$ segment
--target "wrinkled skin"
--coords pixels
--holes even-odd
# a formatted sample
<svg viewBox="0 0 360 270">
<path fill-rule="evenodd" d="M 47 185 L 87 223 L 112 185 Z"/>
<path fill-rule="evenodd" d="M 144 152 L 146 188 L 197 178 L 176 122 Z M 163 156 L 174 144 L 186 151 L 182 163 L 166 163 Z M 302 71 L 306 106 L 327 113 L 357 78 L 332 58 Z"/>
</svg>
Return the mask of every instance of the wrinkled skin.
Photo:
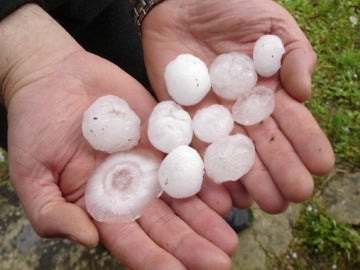
<svg viewBox="0 0 360 270">
<path fill-rule="evenodd" d="M 264 211 L 271 213 L 278 213 L 285 210 L 289 202 L 302 202 L 310 196 L 313 189 L 312 174 L 323 174 L 329 171 L 334 163 L 334 157 L 330 143 L 307 108 L 301 103 L 310 97 L 311 89 L 311 75 L 314 69 L 316 57 L 309 42 L 289 13 L 273 1 L 259 0 L 248 1 L 234 0 L 224 2 L 213 0 L 186 0 L 180 1 L 168 0 L 152 10 L 143 23 L 142 34 L 146 65 L 150 80 L 155 91 L 161 101 L 169 98 L 162 75 L 167 64 L 180 53 L 190 53 L 202 59 L 209 66 L 217 55 L 234 51 L 252 55 L 252 49 L 256 40 L 264 34 L 275 34 L 281 38 L 287 50 L 282 60 L 282 67 L 280 73 L 269 78 L 259 78 L 258 84 L 265 84 L 276 90 L 276 107 L 271 117 L 259 124 L 246 127 L 236 126 L 232 133 L 245 133 L 253 139 L 257 152 L 257 159 L 251 171 L 239 181 L 216 187 L 226 200 L 223 189 L 226 189 L 234 204 L 240 208 L 248 207 L 254 199 Z M 222 100 L 211 93 L 200 104 L 186 108 L 193 114 L 198 109 L 213 103 L 221 103 L 231 108 L 232 103 Z M 205 193 L 200 193 L 200 197 L 216 210 L 221 211 Z M 203 151 L 204 144 L 194 139 L 193 146 Z"/>
<path fill-rule="evenodd" d="M 168 0 L 154 8 L 144 22 L 143 37 L 147 68 L 151 82 L 160 100 L 168 99 L 162 75 L 166 64 L 179 53 L 190 52 L 210 63 L 216 54 L 233 50 L 249 52 L 256 38 L 265 33 L 276 33 L 283 39 L 287 49 L 280 78 L 276 76 L 263 82 L 277 88 L 277 107 L 272 117 L 262 124 L 244 129 L 239 127 L 233 132 L 247 132 L 255 142 L 258 154 L 255 166 L 242 181 L 222 186 L 206 181 L 199 195 L 185 200 L 174 200 L 165 196 L 153 202 L 139 221 L 123 224 L 106 224 L 95 222 L 85 213 L 83 196 L 84 188 L 89 175 L 105 155 L 93 151 L 81 135 L 82 112 L 98 97 L 107 94 L 115 94 L 125 99 L 143 121 L 143 136 L 139 147 L 149 147 L 145 134 L 147 119 L 156 102 L 141 85 L 123 71 L 105 60 L 86 52 L 73 41 L 62 38 L 61 53 L 54 53 L 47 42 L 45 52 L 39 50 L 31 57 L 12 66 L 2 84 L 8 109 L 9 129 L 9 161 L 11 180 L 27 215 L 37 233 L 45 237 L 65 237 L 90 247 L 96 245 L 99 240 L 122 262 L 132 269 L 230 269 L 230 260 L 227 254 L 233 253 L 237 245 L 237 237 L 218 214 L 225 214 L 233 203 L 240 207 L 249 207 L 253 198 L 266 211 L 274 213 L 283 211 L 289 201 L 303 201 L 310 195 L 313 183 L 310 173 L 326 173 L 334 163 L 330 145 L 308 110 L 300 102 L 308 98 L 310 91 L 310 77 L 315 58 L 310 46 L 290 16 L 280 7 L 269 1 L 227 1 L 226 6 L 219 1 L 182 1 Z M 209 95 L 198 107 L 221 101 L 213 95 Z M 193 145 L 201 151 L 204 145 L 195 141 Z M 56 38 L 56 26 L 48 38 Z M 271 14 L 272 20 L 268 17 L 260 18 L 261 14 Z M 258 16 L 248 18 L 250 11 Z M 34 15 L 41 15 L 38 9 Z M 193 112 L 197 108 L 188 108 Z"/>
</svg>

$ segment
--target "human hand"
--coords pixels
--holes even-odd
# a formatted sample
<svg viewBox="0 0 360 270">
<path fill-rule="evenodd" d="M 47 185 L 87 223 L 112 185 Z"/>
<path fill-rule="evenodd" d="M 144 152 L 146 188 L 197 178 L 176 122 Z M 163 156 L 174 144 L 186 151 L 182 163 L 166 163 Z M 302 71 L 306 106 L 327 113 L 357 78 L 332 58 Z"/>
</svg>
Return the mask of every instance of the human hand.
<svg viewBox="0 0 360 270">
<path fill-rule="evenodd" d="M 0 65 L 0 79 L 3 97 L 8 110 L 9 129 L 8 133 L 9 169 L 12 183 L 28 217 L 36 232 L 43 237 L 64 237 L 90 247 L 95 246 L 99 239 L 117 259 L 132 269 L 229 269 L 230 260 L 226 253 L 234 252 L 238 239 L 222 218 L 196 197 L 188 199 L 168 202 L 166 196 L 151 203 L 142 217 L 137 221 L 119 224 L 107 224 L 93 221 L 86 213 L 84 206 L 84 189 L 87 181 L 96 166 L 104 159 L 105 155 L 93 150 L 82 136 L 81 129 L 82 114 L 97 97 L 107 94 L 117 95 L 126 100 L 142 121 L 142 138 L 139 147 L 148 148 L 149 144 L 145 134 L 147 119 L 156 102 L 141 85 L 119 68 L 101 58 L 84 51 L 70 36 L 38 7 L 34 5 L 26 5 L 0 24 L 0 34 L 15 35 L 14 40 L 22 35 L 23 45 L 27 46 L 28 54 L 24 49 L 18 54 L 13 53 L 18 47 L 5 42 L 0 42 L 1 52 L 7 52 L 9 63 L 9 70 Z M 23 23 L 15 23 L 16 31 L 10 31 L 14 21 Z"/>
<path fill-rule="evenodd" d="M 267 85 L 276 90 L 275 110 L 271 117 L 259 124 L 246 127 L 235 126 L 234 133 L 246 133 L 254 140 L 257 152 L 257 158 L 251 171 L 239 181 L 226 183 L 225 185 L 235 205 L 241 208 L 250 206 L 252 197 L 265 212 L 276 213 L 281 212 L 286 208 L 289 201 L 298 202 L 306 200 L 313 190 L 312 174 L 323 174 L 329 171 L 334 163 L 334 156 L 330 143 L 307 108 L 301 103 L 310 97 L 311 89 L 311 75 L 314 69 L 316 57 L 309 42 L 289 13 L 275 2 L 268 0 L 259 1 L 255 0 L 250 1 L 232 0 L 225 2 L 210 0 L 198 1 L 190 0 L 180 1 L 168 0 L 154 7 L 144 20 L 142 27 L 142 35 L 146 67 L 152 85 L 156 94 L 160 100 L 169 99 L 163 76 L 166 65 L 179 54 L 190 53 L 205 61 L 208 67 L 217 55 L 234 51 L 245 53 L 252 57 L 252 49 L 256 40 L 264 34 L 275 34 L 281 38 L 286 48 L 280 73 L 270 78 L 259 78 L 258 83 Z M 200 104 L 187 108 L 192 114 L 198 109 L 212 103 L 222 103 L 228 107 L 230 103 L 219 99 L 211 92 Z M 206 145 L 194 140 L 193 145 L 202 152 Z M 216 209 L 216 205 L 212 204 L 206 194 L 199 193 L 201 198 Z M 223 187 L 218 186 L 218 191 L 223 193 Z"/>
</svg>

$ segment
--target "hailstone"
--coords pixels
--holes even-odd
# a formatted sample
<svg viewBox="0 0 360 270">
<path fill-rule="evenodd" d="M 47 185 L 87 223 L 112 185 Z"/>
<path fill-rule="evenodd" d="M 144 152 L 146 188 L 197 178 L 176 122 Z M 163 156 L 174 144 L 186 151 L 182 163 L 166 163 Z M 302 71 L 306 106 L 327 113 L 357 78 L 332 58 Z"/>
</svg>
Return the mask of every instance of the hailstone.
<svg viewBox="0 0 360 270">
<path fill-rule="evenodd" d="M 278 36 L 274 35 L 264 35 L 257 40 L 254 47 L 253 52 L 253 58 L 256 70 L 259 75 L 265 77 L 269 77 L 273 75 L 280 69 L 281 65 L 281 60 L 282 56 L 285 52 L 284 46 L 281 40 Z"/>
<path fill-rule="evenodd" d="M 158 178 L 161 187 L 168 195 L 174 198 L 184 198 L 192 196 L 199 192 L 202 186 L 204 171 L 204 165 L 200 156 L 196 150 L 186 145 L 183 145 L 176 148 L 168 154 L 162 162 L 159 169 Z"/>
<path fill-rule="evenodd" d="M 164 101 L 157 104 L 153 110 L 149 118 L 147 134 L 150 141 L 153 146 L 164 153 L 168 153 L 178 146 L 181 145 L 186 145 L 190 144 L 193 136 L 193 132 L 191 124 L 192 120 L 188 112 L 187 112 L 178 104 L 173 101 Z"/>
<path fill-rule="evenodd" d="M 249 92 L 256 85 L 257 79 L 257 75 L 254 64 L 251 58 L 247 55 L 235 52 L 231 52 L 233 53 L 228 53 L 217 56 L 213 62 L 210 67 L 210 77 L 213 91 L 219 96 L 225 99 L 233 100 L 237 99 L 239 95 Z"/>
<path fill-rule="evenodd" d="M 255 148 L 251 139 L 245 135 L 237 134 L 222 138 L 209 145 L 206 150 L 204 156 L 204 164 L 206 173 L 210 179 L 217 183 L 222 183 L 228 181 L 236 181 L 248 172 L 251 168 L 255 160 Z"/>
<path fill-rule="evenodd" d="M 96 169 L 86 185 L 85 192 L 85 204 L 89 213 L 95 220 L 108 223 L 119 222 L 126 222 L 134 220 L 141 216 L 147 205 L 153 200 L 161 195 L 162 191 L 157 178 L 160 160 L 149 152 L 142 150 L 132 150 L 121 152 L 111 155 Z"/>
<path fill-rule="evenodd" d="M 113 95 L 107 95 L 99 98 L 84 112 L 82 124 L 82 131 L 85 138 L 92 146 L 96 150 L 103 151 L 109 153 L 116 153 L 114 152 L 129 150 L 137 145 L 140 137 L 140 127 L 141 121 L 137 114 L 133 111 L 125 100 Z"/>
<path fill-rule="evenodd" d="M 214 104 L 197 111 L 194 116 L 192 121 L 192 125 L 195 135 L 201 140 L 205 142 L 210 143 L 222 137 L 229 135 L 232 130 L 234 125 L 234 121 L 231 114 L 228 109 L 221 105 L 217 104 Z"/>
<path fill-rule="evenodd" d="M 178 104 L 188 106 L 197 104 L 199 102 L 204 98 L 209 91 L 211 87 L 210 79 L 207 66 L 202 60 L 190 54 L 181 54 L 168 64 L 164 74 L 166 86 L 169 94 Z"/>
<path fill-rule="evenodd" d="M 265 86 L 257 86 L 249 93 L 243 96 L 239 97 L 235 103 L 232 108 L 232 114 L 234 119 L 238 124 L 245 125 L 253 125 L 258 123 L 262 121 L 271 115 L 274 109 L 275 105 L 275 94 L 273 90 Z"/>
</svg>

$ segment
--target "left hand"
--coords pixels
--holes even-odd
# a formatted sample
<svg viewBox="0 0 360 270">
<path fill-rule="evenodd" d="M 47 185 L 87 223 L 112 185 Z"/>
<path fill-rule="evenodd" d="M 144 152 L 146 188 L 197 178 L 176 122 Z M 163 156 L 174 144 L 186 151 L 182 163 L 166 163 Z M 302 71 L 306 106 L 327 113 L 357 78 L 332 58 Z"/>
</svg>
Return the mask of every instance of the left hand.
<svg viewBox="0 0 360 270">
<path fill-rule="evenodd" d="M 330 144 L 325 135 L 307 108 L 301 103 L 310 97 L 311 89 L 311 77 L 316 61 L 316 56 L 309 42 L 291 15 L 275 2 L 268 0 L 230 0 L 225 3 L 214 0 L 205 0 L 201 1 L 189 0 L 180 1 L 168 0 L 155 6 L 145 19 L 142 28 L 142 35 L 146 66 L 152 86 L 159 100 L 170 99 L 165 87 L 163 76 L 166 65 L 178 55 L 184 53 L 190 53 L 200 58 L 209 66 L 217 55 L 233 51 L 245 53 L 251 56 L 254 43 L 263 34 L 275 34 L 281 38 L 286 48 L 280 73 L 268 79 L 259 77 L 258 83 L 270 85 L 276 92 L 276 107 L 272 115 L 261 124 L 245 127 L 237 125 L 233 133 L 245 133 L 252 138 L 256 145 L 257 159 L 251 171 L 237 182 L 226 183 L 225 186 L 235 205 L 241 208 L 250 207 L 252 197 L 264 211 L 271 213 L 278 213 L 285 210 L 289 202 L 300 202 L 305 200 L 311 195 L 313 188 L 312 174 L 323 174 L 329 171 L 334 163 L 334 155 Z M 221 212 L 213 202 L 213 198 L 206 189 L 211 185 L 213 192 L 218 191 L 224 197 L 224 187 L 221 185 L 206 184 L 199 196 L 209 205 L 219 212 Z M 211 93 L 197 105 L 187 108 L 193 115 L 197 109 L 213 103 L 228 104 Z M 207 145 L 195 140 L 192 145 L 202 152 Z"/>
</svg>

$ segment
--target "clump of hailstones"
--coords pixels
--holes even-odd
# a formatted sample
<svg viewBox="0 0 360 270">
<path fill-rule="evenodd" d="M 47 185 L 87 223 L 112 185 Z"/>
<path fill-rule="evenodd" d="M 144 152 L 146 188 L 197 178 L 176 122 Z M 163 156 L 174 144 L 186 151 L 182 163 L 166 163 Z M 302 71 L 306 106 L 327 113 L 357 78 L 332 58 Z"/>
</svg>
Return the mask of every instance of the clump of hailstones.
<svg viewBox="0 0 360 270">
<path fill-rule="evenodd" d="M 194 116 L 192 120 L 192 125 L 195 135 L 201 140 L 205 142 L 210 143 L 222 137 L 229 135 L 232 130 L 234 126 L 234 121 L 232 116 L 228 109 L 221 105 L 217 104 L 214 104 L 197 111 Z"/>
<path fill-rule="evenodd" d="M 189 106 L 196 104 L 202 100 L 210 90 L 211 84 L 208 69 L 205 63 L 198 58 L 190 54 L 182 54 L 178 56 L 166 66 L 164 76 L 167 89 L 169 94 L 175 101 L 181 105 Z"/>
<path fill-rule="evenodd" d="M 256 42 L 254 46 L 253 53 L 253 58 L 256 70 L 259 75 L 265 77 L 269 77 L 273 75 L 280 69 L 281 65 L 281 60 L 282 56 L 285 52 L 284 46 L 281 40 L 278 36 L 274 35 L 262 35 Z"/>
<path fill-rule="evenodd" d="M 125 100 L 113 95 L 107 95 L 99 98 L 84 112 L 82 124 L 82 130 L 83 134 L 86 139 L 94 149 L 108 153 L 114 153 L 119 151 L 123 151 L 131 149 L 137 145 L 140 137 L 140 127 L 141 121 L 137 114 L 133 111 Z"/>
<path fill-rule="evenodd" d="M 255 160 L 255 148 L 251 139 L 245 135 L 237 134 L 222 138 L 209 145 L 206 150 L 204 156 L 204 164 L 206 173 L 210 179 L 217 183 L 222 183 L 228 181 L 234 181 L 238 180 L 250 170 Z"/>
<path fill-rule="evenodd" d="M 149 118 L 147 134 L 150 141 L 153 146 L 157 149 L 165 153 L 168 153 L 178 146 L 183 145 L 187 145 L 191 142 L 193 135 L 193 130 L 191 124 L 192 123 L 191 116 L 178 104 L 173 101 L 164 101 L 157 104 L 153 110 Z"/>
<path fill-rule="evenodd" d="M 157 157 L 145 150 L 132 150 L 117 153 L 109 156 L 94 172 L 86 185 L 85 194 L 85 204 L 88 211 L 93 218 L 98 221 L 107 223 L 132 221 L 141 216 L 148 203 L 161 195 L 162 191 L 157 178 L 161 160 Z"/>
<path fill-rule="evenodd" d="M 257 86 L 249 93 L 239 97 L 235 103 L 232 108 L 232 114 L 235 121 L 240 124 L 245 126 L 252 125 L 259 123 L 271 115 L 274 109 L 275 105 L 275 95 L 274 91 L 270 88 L 265 86 Z"/>
<path fill-rule="evenodd" d="M 192 196 L 199 192 L 202 186 L 204 171 L 204 163 L 198 152 L 194 149 L 185 145 L 180 145 L 168 154 L 162 162 L 159 169 L 158 178 L 160 184 L 163 190 L 169 195 L 174 198 L 184 198 Z"/>
<path fill-rule="evenodd" d="M 242 94 L 248 93 L 256 85 L 257 79 L 257 75 L 254 63 L 250 57 L 244 54 L 235 52 L 218 55 L 210 66 L 210 73 L 209 71 L 213 91 L 219 96 L 225 99 L 231 100 L 235 100 Z"/>
</svg>

